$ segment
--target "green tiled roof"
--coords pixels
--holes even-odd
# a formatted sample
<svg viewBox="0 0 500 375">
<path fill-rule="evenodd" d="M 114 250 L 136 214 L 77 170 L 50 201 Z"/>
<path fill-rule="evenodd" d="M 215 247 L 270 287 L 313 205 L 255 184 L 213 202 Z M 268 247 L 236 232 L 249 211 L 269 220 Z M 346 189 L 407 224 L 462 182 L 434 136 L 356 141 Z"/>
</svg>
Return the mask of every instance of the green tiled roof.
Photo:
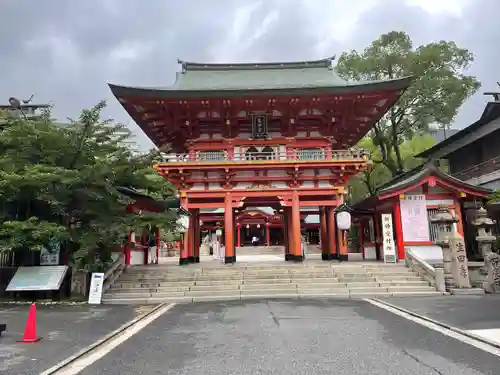
<svg viewBox="0 0 500 375">
<path fill-rule="evenodd" d="M 332 67 L 332 59 L 325 59 L 316 61 L 287 63 L 239 64 L 206 64 L 182 62 L 182 72 L 178 73 L 176 82 L 169 88 L 175 90 L 248 90 L 271 89 L 303 88 L 344 86 L 349 84 L 336 75 Z"/>
<path fill-rule="evenodd" d="M 227 98 L 239 97 L 243 94 L 260 95 L 310 95 L 314 93 L 319 94 L 338 94 L 358 92 L 370 92 L 384 90 L 405 90 L 414 78 L 408 77 L 383 81 L 357 82 L 347 82 L 336 75 L 332 65 L 333 58 L 312 61 L 272 63 L 209 64 L 178 61 L 182 67 L 182 71 L 178 72 L 175 82 L 167 87 L 131 87 L 109 84 L 114 95 L 118 98 L 126 96 L 140 96 L 158 99 L 162 98 L 219 97 Z"/>
</svg>

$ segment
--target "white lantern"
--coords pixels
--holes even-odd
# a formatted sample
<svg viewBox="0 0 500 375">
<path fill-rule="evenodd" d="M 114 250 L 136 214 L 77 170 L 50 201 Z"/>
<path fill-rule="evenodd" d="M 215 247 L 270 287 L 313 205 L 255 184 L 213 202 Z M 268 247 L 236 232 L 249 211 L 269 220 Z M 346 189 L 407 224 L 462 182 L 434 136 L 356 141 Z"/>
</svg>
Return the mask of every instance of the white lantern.
<svg viewBox="0 0 500 375">
<path fill-rule="evenodd" d="M 222 230 L 220 229 L 216 229 L 216 236 L 221 236 L 222 234 Z"/>
<path fill-rule="evenodd" d="M 337 225 L 338 229 L 343 230 L 349 230 L 351 226 L 351 216 L 349 212 L 345 211 L 341 211 L 336 214 Z"/>
<path fill-rule="evenodd" d="M 260 228 L 260 224 L 257 224 L 257 228 Z"/>
<path fill-rule="evenodd" d="M 189 227 L 189 216 L 183 215 L 181 215 L 176 221 L 177 226 L 180 233 L 185 233 Z"/>
</svg>

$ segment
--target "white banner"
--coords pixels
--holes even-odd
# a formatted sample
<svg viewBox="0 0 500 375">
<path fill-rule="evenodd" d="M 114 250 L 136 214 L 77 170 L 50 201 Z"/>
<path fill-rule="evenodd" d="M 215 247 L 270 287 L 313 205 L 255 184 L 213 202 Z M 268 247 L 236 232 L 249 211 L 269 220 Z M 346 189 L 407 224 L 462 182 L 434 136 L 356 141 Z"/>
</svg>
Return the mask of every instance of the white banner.
<svg viewBox="0 0 500 375">
<path fill-rule="evenodd" d="M 384 263 L 388 259 L 392 259 L 396 262 L 396 252 L 393 233 L 393 227 L 392 214 L 381 214 L 382 223 L 382 227 L 383 253 Z"/>
<path fill-rule="evenodd" d="M 400 198 L 401 215 L 403 231 L 403 237 L 405 242 L 426 242 L 430 241 L 429 230 L 428 215 L 427 211 L 426 198 L 424 194 L 420 194 L 418 195 L 405 195 L 404 198 Z"/>
</svg>

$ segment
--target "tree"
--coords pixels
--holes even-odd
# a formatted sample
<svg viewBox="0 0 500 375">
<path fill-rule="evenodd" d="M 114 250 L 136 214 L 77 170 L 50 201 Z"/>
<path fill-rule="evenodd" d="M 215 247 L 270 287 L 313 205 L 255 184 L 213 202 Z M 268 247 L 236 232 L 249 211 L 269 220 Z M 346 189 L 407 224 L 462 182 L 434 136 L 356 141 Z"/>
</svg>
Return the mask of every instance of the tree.
<svg viewBox="0 0 500 375">
<path fill-rule="evenodd" d="M 375 194 L 377 187 L 391 180 L 392 176 L 391 172 L 385 164 L 375 162 L 368 170 L 360 173 L 349 181 L 349 189 L 352 202 L 358 201 L 368 196 Z M 436 142 L 429 134 L 423 135 L 415 135 L 410 139 L 403 141 L 400 146 L 401 155 L 403 166 L 406 170 L 413 169 L 421 164 L 422 160 L 413 156 L 433 146 Z M 358 145 L 368 151 L 372 160 L 381 160 L 380 149 L 374 145 L 371 137 L 365 137 Z M 389 157 L 393 158 L 394 154 Z"/>
<path fill-rule="evenodd" d="M 393 31 L 378 38 L 361 53 L 354 50 L 341 55 L 336 68 L 339 75 L 345 79 L 358 81 L 395 79 L 410 76 L 416 77 L 414 82 L 401 97 L 398 102 L 374 127 L 370 134 L 373 144 L 378 150 L 379 159 L 375 159 L 375 163 L 381 163 L 385 165 L 392 176 L 399 174 L 405 167 L 400 145 L 407 139 L 411 139 L 414 134 L 424 134 L 432 124 L 447 128 L 451 124 L 463 102 L 478 90 L 480 84 L 475 77 L 466 75 L 465 72 L 474 60 L 474 56 L 467 49 L 459 48 L 454 42 L 442 41 L 419 46 L 415 50 L 409 36 L 403 32 Z"/>
<path fill-rule="evenodd" d="M 54 124 L 49 113 L 38 120 L 10 119 L 0 132 L 0 211 L 2 223 L 0 230 L 0 246 L 3 250 L 18 251 L 36 251 L 53 241 L 63 242 L 65 250 L 71 254 L 74 262 L 97 260 L 110 249 L 123 243 L 128 231 L 149 225 L 160 227 L 167 231 L 174 231 L 176 216 L 172 211 L 159 214 L 145 213 L 140 215 L 126 214 L 126 207 L 133 201 L 116 190 L 120 186 L 126 186 L 161 199 L 172 198 L 174 193 L 172 186 L 157 176 L 151 165 L 160 156 L 156 150 L 142 155 L 134 151 L 131 135 L 127 128 L 110 120 L 100 121 L 100 114 L 106 103 L 102 102 L 91 109 L 83 110 L 78 119 L 63 127 Z"/>
</svg>

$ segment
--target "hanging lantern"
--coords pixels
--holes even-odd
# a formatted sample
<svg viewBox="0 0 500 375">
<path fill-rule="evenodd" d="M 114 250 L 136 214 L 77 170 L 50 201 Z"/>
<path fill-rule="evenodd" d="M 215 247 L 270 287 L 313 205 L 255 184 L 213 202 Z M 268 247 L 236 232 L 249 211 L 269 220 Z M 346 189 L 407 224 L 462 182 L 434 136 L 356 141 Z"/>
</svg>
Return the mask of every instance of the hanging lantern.
<svg viewBox="0 0 500 375">
<path fill-rule="evenodd" d="M 351 227 L 351 216 L 349 212 L 347 211 L 341 211 L 336 214 L 337 227 L 341 230 L 349 230 Z"/>
<path fill-rule="evenodd" d="M 260 224 L 257 224 L 257 228 L 260 228 Z"/>
<path fill-rule="evenodd" d="M 248 225 L 247 223 L 246 228 L 249 229 L 250 227 L 249 223 Z"/>
</svg>

